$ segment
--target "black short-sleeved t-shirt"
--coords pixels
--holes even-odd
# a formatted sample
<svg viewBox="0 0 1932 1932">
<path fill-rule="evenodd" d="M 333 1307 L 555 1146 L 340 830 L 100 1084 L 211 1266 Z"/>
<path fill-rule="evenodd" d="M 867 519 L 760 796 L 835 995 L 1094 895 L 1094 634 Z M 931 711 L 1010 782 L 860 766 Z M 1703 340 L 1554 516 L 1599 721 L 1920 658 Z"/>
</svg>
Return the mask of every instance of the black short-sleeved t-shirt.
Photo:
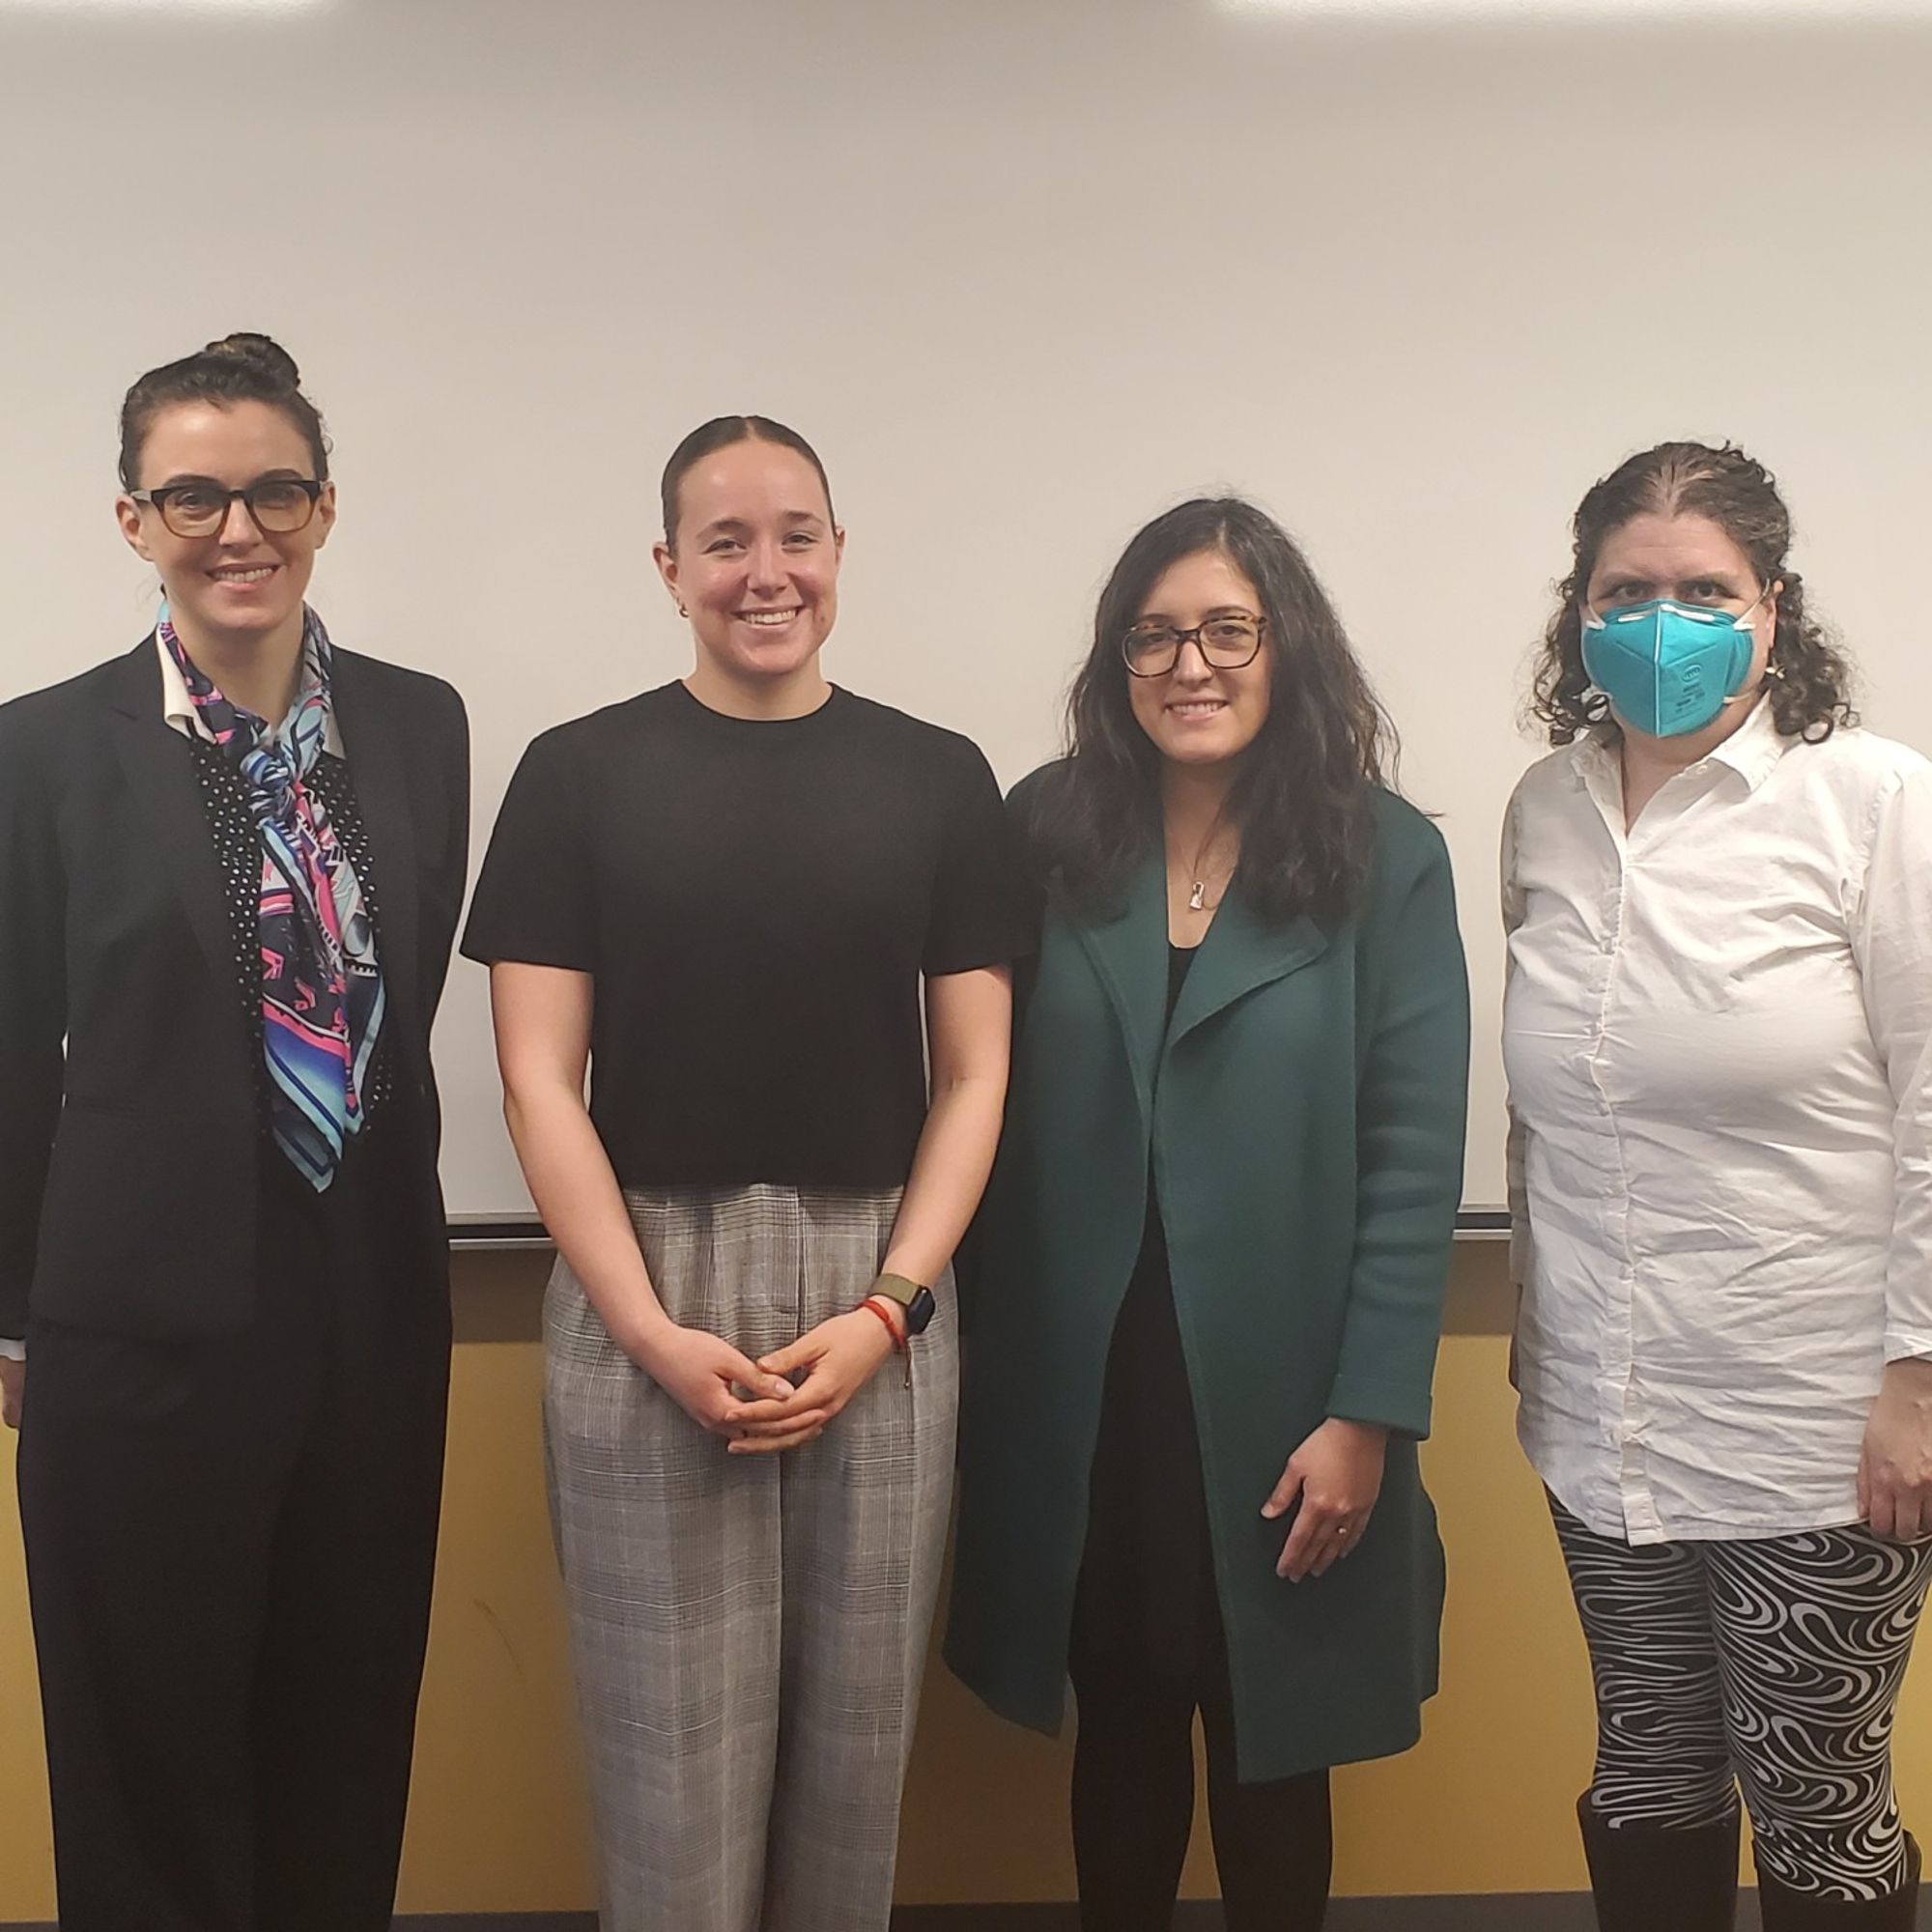
<svg viewBox="0 0 1932 1932">
<path fill-rule="evenodd" d="M 891 1187 L 904 1182 L 926 1111 L 920 979 L 1009 962 L 1035 943 L 1012 835 L 988 763 L 971 741 L 836 688 L 825 705 L 800 720 L 742 721 L 712 712 L 677 682 L 546 732 L 525 753 L 495 827 L 461 949 L 470 958 L 572 968 L 595 977 L 590 1111 L 621 1184 Z"/>
</svg>

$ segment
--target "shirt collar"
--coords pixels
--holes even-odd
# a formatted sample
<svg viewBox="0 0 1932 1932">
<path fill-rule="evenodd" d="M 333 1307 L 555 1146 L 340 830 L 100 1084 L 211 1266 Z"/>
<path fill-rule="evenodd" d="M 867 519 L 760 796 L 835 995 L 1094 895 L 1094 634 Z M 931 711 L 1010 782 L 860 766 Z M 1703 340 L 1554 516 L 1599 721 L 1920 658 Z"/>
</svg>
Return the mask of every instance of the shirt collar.
<svg viewBox="0 0 1932 1932">
<path fill-rule="evenodd" d="M 216 741 L 194 704 L 179 667 L 156 635 L 155 641 L 162 682 L 163 718 L 168 726 L 185 737 L 197 738 L 209 743 Z M 342 758 L 345 753 L 334 710 L 331 705 L 326 720 L 323 749 L 329 755 Z"/>
<path fill-rule="evenodd" d="M 1754 791 L 1772 775 L 1793 741 L 1778 732 L 1774 709 L 1768 692 L 1758 697 L 1745 723 L 1709 755 L 1731 768 L 1744 780 L 1747 791 Z"/>
<path fill-rule="evenodd" d="M 1748 792 L 1757 789 L 1776 767 L 1792 741 L 1778 732 L 1774 709 L 1767 694 L 1756 700 L 1745 722 L 1702 761 L 1720 763 L 1741 777 Z M 1621 787 L 1621 767 L 1617 738 L 1595 726 L 1581 731 L 1571 747 L 1572 762 L 1587 782 L 1593 776 L 1601 782 L 1613 778 Z"/>
</svg>

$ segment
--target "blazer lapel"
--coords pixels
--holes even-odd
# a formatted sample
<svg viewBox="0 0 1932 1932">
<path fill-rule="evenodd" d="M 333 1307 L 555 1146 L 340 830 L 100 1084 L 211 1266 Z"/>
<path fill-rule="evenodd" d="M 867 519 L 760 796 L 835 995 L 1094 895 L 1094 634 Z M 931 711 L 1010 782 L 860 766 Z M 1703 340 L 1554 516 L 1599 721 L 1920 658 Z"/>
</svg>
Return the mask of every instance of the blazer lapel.
<svg viewBox="0 0 1932 1932">
<path fill-rule="evenodd" d="M 1237 891 L 1231 891 L 1214 920 L 1188 975 L 1167 1035 L 1168 1045 L 1251 991 L 1300 969 L 1325 952 L 1331 940 L 1310 918 L 1300 917 L 1280 924 L 1264 922 Z"/>
<path fill-rule="evenodd" d="M 1081 946 L 1117 1014 L 1145 1124 L 1151 1122 L 1153 1076 L 1161 1053 L 1166 989 L 1166 906 L 1164 868 L 1157 859 L 1149 859 L 1135 874 L 1122 913 L 1102 924 L 1080 921 L 1075 926 Z"/>
<path fill-rule="evenodd" d="M 124 658 L 109 685 L 110 724 L 115 748 L 133 796 L 139 835 L 153 841 L 175 886 L 182 907 L 212 970 L 223 980 L 232 980 L 236 970 L 225 888 L 188 747 L 163 718 L 161 677 L 153 635 Z"/>
<path fill-rule="evenodd" d="M 380 688 L 381 667 L 357 654 L 337 649 L 333 658 L 331 701 L 375 864 L 381 965 L 389 995 L 413 1022 L 417 1012 L 418 867 L 407 752 L 394 710 Z"/>
</svg>

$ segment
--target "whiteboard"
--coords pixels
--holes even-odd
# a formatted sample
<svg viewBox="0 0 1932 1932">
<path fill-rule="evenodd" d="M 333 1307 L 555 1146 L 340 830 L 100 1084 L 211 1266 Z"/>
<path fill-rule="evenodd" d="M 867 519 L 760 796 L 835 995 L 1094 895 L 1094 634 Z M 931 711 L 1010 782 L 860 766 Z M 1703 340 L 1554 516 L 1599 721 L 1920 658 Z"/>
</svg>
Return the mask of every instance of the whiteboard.
<svg viewBox="0 0 1932 1932">
<path fill-rule="evenodd" d="M 1576 499 L 1627 451 L 1674 435 L 1738 439 L 1779 472 L 1800 526 L 1796 562 L 1863 666 L 1868 721 L 1932 751 L 1932 678 L 1922 660 L 1932 261 L 1932 23 L 1923 8 L 1788 7 L 1743 29 L 1692 9 L 1393 9 L 1183 0 L 710 0 L 676 6 L 623 0 L 285 0 L 269 7 L 0 0 L 0 540 L 10 595 L 0 638 L 0 696 L 34 688 L 127 648 L 150 621 L 153 582 L 111 525 L 115 408 L 138 372 L 235 327 L 266 328 L 293 348 L 334 433 L 342 515 L 312 593 L 340 643 L 443 673 L 467 695 L 476 738 L 476 850 L 523 744 L 545 725 L 682 673 L 691 648 L 652 573 L 656 473 L 679 435 L 710 414 L 754 409 L 794 423 L 820 446 L 849 540 L 829 676 L 976 737 L 1009 783 L 1048 754 L 1097 587 L 1131 531 L 1172 501 L 1209 489 L 1253 493 L 1305 542 L 1405 737 L 1404 788 L 1438 817 L 1454 855 L 1477 1009 L 1467 1199 L 1490 1205 L 1502 1191 L 1495 844 L 1501 804 L 1536 747 L 1516 722 Z M 507 1214 L 528 1205 L 500 1125 L 482 970 L 459 961 L 439 1033 L 452 1211 Z"/>
</svg>

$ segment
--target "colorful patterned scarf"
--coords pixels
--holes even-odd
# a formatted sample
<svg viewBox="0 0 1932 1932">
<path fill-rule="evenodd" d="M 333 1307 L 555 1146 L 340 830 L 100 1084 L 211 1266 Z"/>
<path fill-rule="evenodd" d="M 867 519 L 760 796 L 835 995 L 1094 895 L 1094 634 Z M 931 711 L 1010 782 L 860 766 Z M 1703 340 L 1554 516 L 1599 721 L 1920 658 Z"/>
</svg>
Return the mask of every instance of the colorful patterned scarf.
<svg viewBox="0 0 1932 1932">
<path fill-rule="evenodd" d="M 247 782 L 250 808 L 263 846 L 259 921 L 262 972 L 262 1041 L 270 1084 L 270 1123 L 276 1144 L 316 1192 L 328 1188 L 348 1143 L 364 1125 L 362 1095 L 386 1008 L 372 922 L 350 859 L 338 844 L 323 803 L 305 785 L 322 753 L 330 701 L 331 646 L 320 619 L 305 608 L 300 684 L 289 715 L 277 727 L 227 699 L 186 654 L 163 608 L 158 638 L 181 671 L 197 714 Z"/>
</svg>

